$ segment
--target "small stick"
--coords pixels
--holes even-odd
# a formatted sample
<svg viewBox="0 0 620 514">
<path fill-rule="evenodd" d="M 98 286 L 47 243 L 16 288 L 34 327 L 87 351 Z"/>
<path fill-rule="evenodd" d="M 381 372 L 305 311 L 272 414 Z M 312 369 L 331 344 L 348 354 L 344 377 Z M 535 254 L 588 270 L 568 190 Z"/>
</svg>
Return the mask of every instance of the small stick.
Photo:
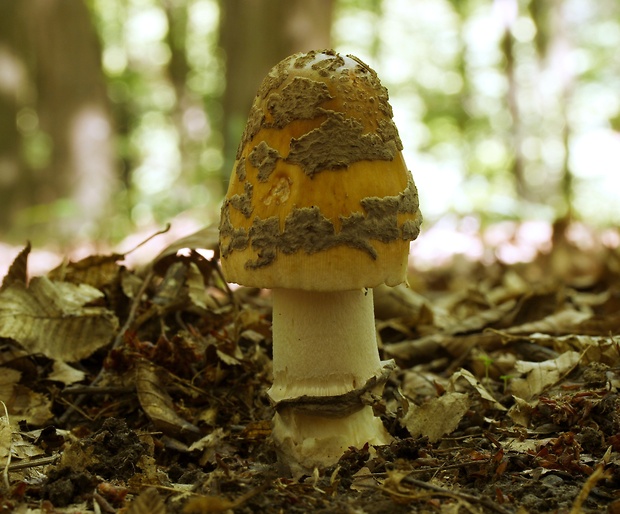
<svg viewBox="0 0 620 514">
<path fill-rule="evenodd" d="M 62 393 L 69 395 L 84 394 L 95 395 L 128 393 L 136 389 L 132 386 L 105 386 L 79 385 L 63 389 Z"/>
<path fill-rule="evenodd" d="M 44 466 L 55 463 L 60 457 L 60 455 L 55 455 L 55 456 L 39 458 L 17 463 L 11 464 L 8 469 L 9 472 L 35 467 Z"/>
<path fill-rule="evenodd" d="M 8 490 L 10 489 L 9 474 L 9 468 L 11 460 L 12 442 L 12 432 L 11 430 L 10 441 L 7 450 L 8 450 L 6 463 L 2 473 L 5 489 Z M 6 424 L 10 429 L 10 420 L 8 410 L 6 405 L 4 401 L 0 401 L 4 409 Z"/>
<path fill-rule="evenodd" d="M 112 346 L 112 348 L 117 348 L 122 343 L 124 335 L 131 327 L 136 317 L 141 298 L 148 287 L 154 275 L 152 268 L 146 275 L 142 284 L 136 296 L 133 301 L 126 321 L 116 337 Z M 83 394 L 78 396 L 71 405 L 58 420 L 60 425 L 64 425 L 79 405 L 87 398 L 87 394 Z M 103 367 L 90 385 L 92 387 L 98 384 L 103 377 L 104 373 Z"/>
<path fill-rule="evenodd" d="M 439 494 L 462 499 L 466 501 L 479 504 L 495 512 L 502 514 L 512 514 L 508 510 L 487 499 L 463 492 L 453 491 L 419 480 L 407 476 L 401 481 L 407 484 L 426 489 Z"/>
<path fill-rule="evenodd" d="M 580 514 L 582 511 L 582 505 L 587 499 L 590 493 L 599 481 L 609 477 L 605 469 L 606 463 L 608 465 L 611 454 L 612 447 L 610 446 L 601 460 L 597 465 L 595 469 L 585 482 L 575 500 L 571 509 L 570 514 Z"/>
</svg>

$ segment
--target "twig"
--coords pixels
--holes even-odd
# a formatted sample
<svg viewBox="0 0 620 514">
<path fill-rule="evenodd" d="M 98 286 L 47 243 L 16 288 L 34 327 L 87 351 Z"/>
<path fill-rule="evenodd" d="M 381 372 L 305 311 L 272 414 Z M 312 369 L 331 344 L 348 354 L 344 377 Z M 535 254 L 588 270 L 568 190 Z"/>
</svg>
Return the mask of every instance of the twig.
<svg viewBox="0 0 620 514">
<path fill-rule="evenodd" d="M 112 348 L 117 348 L 122 342 L 125 334 L 132 326 L 136 317 L 139 305 L 142 297 L 146 291 L 154 275 L 154 271 L 151 269 L 146 275 L 140 288 L 133 301 L 126 321 L 113 342 Z M 58 420 L 60 425 L 64 425 L 73 413 L 86 398 L 87 394 L 82 394 L 76 398 L 69 408 L 68 408 Z M 91 383 L 91 387 L 96 385 L 100 382 L 104 375 L 104 369 L 102 368 Z"/>
<path fill-rule="evenodd" d="M 126 321 L 116 337 L 112 346 L 112 348 L 117 348 L 122 342 L 125 334 L 131 327 L 136 317 L 138 308 L 142 297 L 146 291 L 150 283 L 154 276 L 154 272 L 151 268 L 146 275 L 140 288 L 133 301 Z M 95 385 L 102 375 L 101 371 L 93 382 Z"/>
<path fill-rule="evenodd" d="M 12 444 L 12 430 L 10 436 L 10 441 L 7 450 L 7 460 L 2 473 L 5 489 L 8 490 L 10 489 L 9 474 L 9 468 L 11 460 Z M 8 410 L 5 402 L 0 400 L 0 402 L 4 409 L 4 413 L 6 420 L 6 424 L 10 431 L 10 420 Z"/>
<path fill-rule="evenodd" d="M 135 386 L 105 386 L 79 385 L 66 388 L 62 390 L 62 393 L 68 395 L 82 395 L 80 394 L 96 395 L 119 394 L 131 392 L 135 390 Z"/>
<path fill-rule="evenodd" d="M 612 447 L 609 447 L 602 459 L 597 465 L 595 469 L 585 482 L 580 492 L 576 498 L 571 509 L 570 514 L 580 514 L 582 511 L 582 505 L 587 499 L 590 493 L 599 481 L 608 477 L 608 473 L 606 472 L 605 467 L 609 462 Z"/>
<path fill-rule="evenodd" d="M 159 235 L 161 235 L 167 233 L 170 229 L 172 224 L 168 223 L 167 223 L 164 228 L 156 232 L 148 237 L 133 248 L 123 253 L 125 256 L 135 251 Z"/>
<path fill-rule="evenodd" d="M 444 488 L 419 480 L 418 480 L 408 476 L 402 479 L 402 482 L 440 494 L 457 498 L 470 502 L 479 504 L 495 512 L 502 514 L 512 514 L 508 510 L 485 498 L 458 491 L 454 491 Z"/>
<path fill-rule="evenodd" d="M 39 458 L 13 464 L 9 465 L 9 472 L 35 467 L 44 466 L 55 463 L 60 457 L 60 455 L 55 455 L 55 456 Z"/>
<path fill-rule="evenodd" d="M 458 469 L 469 466 L 476 465 L 480 465 L 489 462 L 484 460 L 474 460 L 470 461 L 466 461 L 458 463 L 446 465 L 436 466 L 423 467 L 419 468 L 409 471 L 410 475 L 417 474 L 431 473 L 435 473 L 446 470 L 454 469 Z"/>
<path fill-rule="evenodd" d="M 210 262 L 212 262 L 214 271 L 219 278 L 223 285 L 224 290 L 226 293 L 231 303 L 233 311 L 232 313 L 233 315 L 235 334 L 233 334 L 235 342 L 239 337 L 239 317 L 240 307 L 237 299 L 225 278 L 221 269 L 217 262 L 214 260 Z"/>
</svg>

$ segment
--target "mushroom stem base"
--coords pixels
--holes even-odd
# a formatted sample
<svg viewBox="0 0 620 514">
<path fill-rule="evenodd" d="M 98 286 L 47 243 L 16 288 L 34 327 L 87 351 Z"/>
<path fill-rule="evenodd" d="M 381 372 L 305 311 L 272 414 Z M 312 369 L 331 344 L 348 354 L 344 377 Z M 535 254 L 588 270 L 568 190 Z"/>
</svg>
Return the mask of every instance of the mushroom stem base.
<svg viewBox="0 0 620 514">
<path fill-rule="evenodd" d="M 284 409 L 274 416 L 272 435 L 276 443 L 280 463 L 295 476 L 310 472 L 317 467 L 321 468 L 335 464 L 350 447 L 362 448 L 366 445 L 382 445 L 389 444 L 391 439 L 380 419 L 374 416 L 372 407 L 366 406 L 360 410 L 344 418 L 329 418 L 297 412 L 293 409 Z"/>
</svg>

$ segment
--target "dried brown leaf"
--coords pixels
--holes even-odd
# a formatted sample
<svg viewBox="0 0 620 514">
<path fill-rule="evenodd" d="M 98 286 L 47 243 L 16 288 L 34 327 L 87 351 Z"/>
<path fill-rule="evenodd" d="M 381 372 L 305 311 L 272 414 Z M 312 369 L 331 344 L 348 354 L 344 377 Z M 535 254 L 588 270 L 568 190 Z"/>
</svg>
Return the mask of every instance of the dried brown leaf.
<svg viewBox="0 0 620 514">
<path fill-rule="evenodd" d="M 127 511 L 127 514 L 166 514 L 167 511 L 164 503 L 156 488 L 150 487 L 138 495 L 131 503 Z"/>
<path fill-rule="evenodd" d="M 538 402 L 538 400 L 527 401 L 516 396 L 513 396 L 515 403 L 508 411 L 508 415 L 513 421 L 517 425 L 525 427 L 529 426 L 532 413 Z"/>
<path fill-rule="evenodd" d="M 44 395 L 34 391 L 19 383 L 22 374 L 18 371 L 10 368 L 2 367 L 0 370 L 0 398 L 6 405 L 9 412 L 17 421 L 24 420 L 33 425 L 38 426 L 42 425 L 52 417 L 51 408 L 51 401 Z"/>
<path fill-rule="evenodd" d="M 52 280 L 69 282 L 76 284 L 86 284 L 99 289 L 117 280 L 121 269 L 122 269 L 118 262 L 124 259 L 124 254 L 114 254 L 106 255 L 92 255 L 76 262 L 64 262 L 59 266 L 50 272 L 47 276 Z"/>
<path fill-rule="evenodd" d="M 411 326 L 417 326 L 421 324 L 425 324 L 429 325 L 433 323 L 433 313 L 430 307 L 428 300 L 421 295 L 403 285 L 392 287 L 381 285 L 374 289 L 374 311 L 377 319 L 382 320 L 398 319 Z"/>
<path fill-rule="evenodd" d="M 616 367 L 620 366 L 620 338 L 616 336 L 597 336 L 574 334 L 556 337 L 545 334 L 534 334 L 528 337 L 532 342 L 551 347 L 558 353 L 562 353 L 570 351 L 576 351 L 582 353 L 581 364 L 588 364 L 592 362 L 599 362 L 611 367 Z"/>
<path fill-rule="evenodd" d="M 165 270 L 165 275 L 158 287 L 153 299 L 153 303 L 163 306 L 175 305 L 187 301 L 187 292 L 186 283 L 188 271 L 188 267 L 185 262 L 178 261 L 170 263 L 172 264 Z"/>
<path fill-rule="evenodd" d="M 450 384 L 451 390 L 455 390 L 457 381 L 462 379 L 470 385 L 478 394 L 482 398 L 490 402 L 494 408 L 501 411 L 505 411 L 507 409 L 497 401 L 493 396 L 480 382 L 472 373 L 465 369 L 461 369 L 453 374 L 450 379 Z"/>
<path fill-rule="evenodd" d="M 439 397 L 431 400 L 420 406 L 412 405 L 409 407 L 409 411 L 402 421 L 412 437 L 427 436 L 430 442 L 437 442 L 441 437 L 454 431 L 462 418 L 472 404 L 468 394 L 451 392 Z"/>
<path fill-rule="evenodd" d="M 200 437 L 200 430 L 194 425 L 180 417 L 175 410 L 172 399 L 163 386 L 165 382 L 155 366 L 143 360 L 138 362 L 135 370 L 137 395 L 142 408 L 153 424 L 160 430 L 166 434 L 174 437 L 194 440 Z"/>
<path fill-rule="evenodd" d="M 222 427 L 216 428 L 210 433 L 194 443 L 190 447 L 190 451 L 203 451 L 199 461 L 201 466 L 208 464 L 206 463 L 215 464 L 216 462 L 216 456 L 220 454 L 226 453 L 232 449 L 226 441 L 227 434 Z"/>
<path fill-rule="evenodd" d="M 205 310 L 216 310 L 219 306 L 207 292 L 205 285 L 204 277 L 200 272 L 197 265 L 193 262 L 191 262 L 188 268 L 188 273 L 186 283 L 188 290 L 189 297 L 193 304 L 198 307 Z"/>
<path fill-rule="evenodd" d="M 4 469 L 11 454 L 12 448 L 12 444 L 13 430 L 11 426 L 10 421 L 5 414 L 3 407 L 0 405 L 0 469 Z"/>
<path fill-rule="evenodd" d="M 27 264 L 28 256 L 31 250 L 31 245 L 29 241 L 26 246 L 15 258 L 3 280 L 2 284 L 0 287 L 0 292 L 7 288 L 11 284 L 15 282 L 26 283 L 27 281 Z"/>
<path fill-rule="evenodd" d="M 515 396 L 526 400 L 530 400 L 542 392 L 547 388 L 557 383 L 579 363 L 581 356 L 579 352 L 571 351 L 567 351 L 555 359 L 548 360 L 541 362 L 517 361 L 515 369 L 518 373 L 525 374 L 525 378 L 515 378 L 510 381 L 509 385 L 511 393 Z"/>
<path fill-rule="evenodd" d="M 6 403 L 8 403 L 12 397 L 15 386 L 19 383 L 21 376 L 21 372 L 17 370 L 10 368 L 4 367 L 0 367 L 0 400 Z"/>
<path fill-rule="evenodd" d="M 123 292 L 127 297 L 131 299 L 135 299 L 137 294 L 139 293 L 142 288 L 144 281 L 144 279 L 134 273 L 131 273 L 125 270 L 125 271 L 121 273 L 121 287 Z"/>
<path fill-rule="evenodd" d="M 196 497 L 189 500 L 186 504 L 183 510 L 183 514 L 212 514 L 232 512 L 231 509 L 235 507 L 236 503 L 223 497 L 217 496 L 203 496 L 201 497 Z"/>
<path fill-rule="evenodd" d="M 31 425 L 36 426 L 41 426 L 48 422 L 53 416 L 51 411 L 52 403 L 48 397 L 40 393 L 33 391 L 27 387 L 22 385 L 17 385 L 14 391 L 14 396 L 9 406 L 10 413 L 18 420 L 24 420 Z"/>
<path fill-rule="evenodd" d="M 384 344 L 384 350 L 387 356 L 396 359 L 401 367 L 410 367 L 421 363 L 425 363 L 447 355 L 443 344 L 446 338 L 450 337 L 443 334 L 434 334 L 417 339 L 401 341 L 396 343 Z"/>
<path fill-rule="evenodd" d="M 162 251 L 152 262 L 153 269 L 158 273 L 163 275 L 167 267 L 172 263 L 179 260 L 188 260 L 197 264 L 206 279 L 211 272 L 212 266 L 197 250 L 212 250 L 217 257 L 219 246 L 219 231 L 217 227 L 213 225 L 204 228 L 192 234 L 178 240 L 174 242 Z"/>
<path fill-rule="evenodd" d="M 592 316 L 588 313 L 572 309 L 567 309 L 547 316 L 539 320 L 511 327 L 504 331 L 510 334 L 530 334 L 534 333 L 561 334 L 569 333 L 586 320 Z"/>
<path fill-rule="evenodd" d="M 446 327 L 446 332 L 450 334 L 463 334 L 480 331 L 485 328 L 496 324 L 500 322 L 514 309 L 517 304 L 516 300 L 509 300 L 501 304 L 492 308 L 484 310 L 475 315 L 468 316 L 464 319 L 454 323 Z"/>
<path fill-rule="evenodd" d="M 28 286 L 19 282 L 14 282 L 6 289 L 0 293 L 0 337 L 10 338 L 16 341 L 32 354 L 42 354 L 53 359 L 71 362 L 83 359 L 111 341 L 118 327 L 118 319 L 105 308 L 84 306 L 88 303 L 103 296 L 101 292 L 87 285 L 76 285 L 65 282 L 53 282 L 45 277 L 34 277 Z"/>
<path fill-rule="evenodd" d="M 66 385 L 75 384 L 73 383 L 83 381 L 87 374 L 61 361 L 54 361 L 52 372 L 47 377 L 48 380 L 60 382 Z"/>
</svg>

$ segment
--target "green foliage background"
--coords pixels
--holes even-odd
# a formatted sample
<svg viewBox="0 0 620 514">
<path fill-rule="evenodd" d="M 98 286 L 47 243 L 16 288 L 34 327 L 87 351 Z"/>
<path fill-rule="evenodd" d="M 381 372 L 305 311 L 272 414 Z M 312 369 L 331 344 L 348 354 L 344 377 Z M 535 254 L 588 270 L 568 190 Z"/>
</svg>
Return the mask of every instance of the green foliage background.
<svg viewBox="0 0 620 514">
<path fill-rule="evenodd" d="M 342 53 L 353 53 L 374 67 L 389 90 L 408 163 L 419 188 L 424 215 L 429 223 L 450 212 L 460 216 L 474 213 L 483 222 L 507 219 L 554 219 L 567 216 L 606 226 L 620 224 L 620 58 L 620 2 L 611 0 L 335 0 L 332 46 Z M 115 124 L 115 144 L 121 164 L 121 179 L 111 216 L 87 235 L 114 241 L 137 229 L 164 224 L 179 215 L 199 220 L 203 224 L 216 222 L 227 176 L 223 140 L 239 134 L 223 134 L 222 94 L 225 88 L 226 49 L 220 46 L 219 31 L 220 2 L 211 0 L 99 0 L 87 1 L 102 48 L 101 60 Z M 27 136 L 24 151 L 28 163 L 44 163 L 50 151 L 48 137 L 36 128 L 36 113 L 22 108 L 16 123 Z M 60 199 L 51 205 L 25 208 L 13 230 L 13 236 L 44 218 L 63 216 L 70 208 L 70 199 Z"/>
</svg>

